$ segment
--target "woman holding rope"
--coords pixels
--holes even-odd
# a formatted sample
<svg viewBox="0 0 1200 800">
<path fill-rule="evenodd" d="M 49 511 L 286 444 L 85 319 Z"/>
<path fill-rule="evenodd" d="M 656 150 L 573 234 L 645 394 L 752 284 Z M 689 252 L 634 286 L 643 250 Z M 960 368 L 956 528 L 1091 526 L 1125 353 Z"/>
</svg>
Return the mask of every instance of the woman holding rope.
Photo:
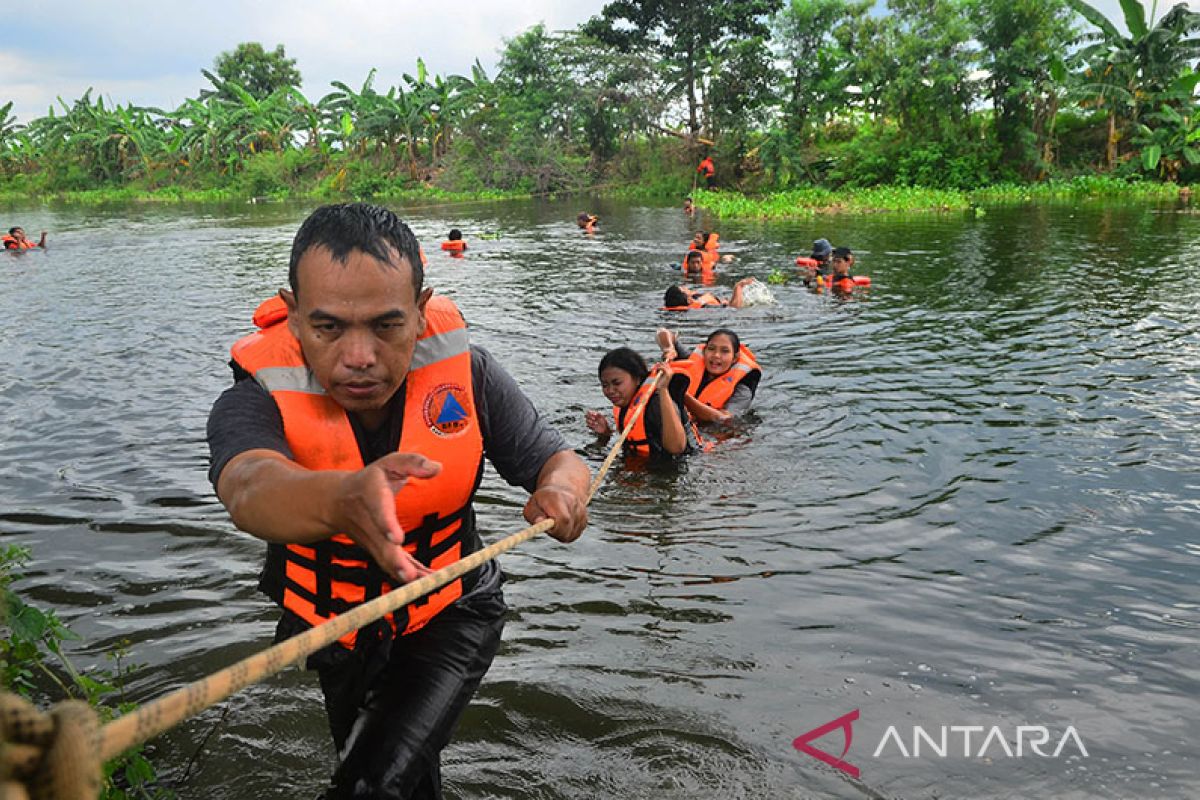
<svg viewBox="0 0 1200 800">
<path fill-rule="evenodd" d="M 386 209 L 362 203 L 321 207 L 303 223 L 293 243 L 287 291 L 260 307 L 255 319 L 261 330 L 233 345 L 235 384 L 218 399 L 209 418 L 210 478 L 237 526 L 270 543 L 260 587 L 284 608 L 276 639 L 290 637 L 392 589 L 457 561 L 480 547 L 471 506 L 485 454 L 503 478 L 532 492 L 523 512 L 530 522 L 553 519 L 552 537 L 568 543 L 579 537 L 587 521 L 588 470 L 487 352 L 468 343 L 465 325 L 454 304 L 424 288 L 417 242 L 407 226 Z M 490 562 L 419 601 L 344 637 L 307 660 L 319 675 L 339 763 L 326 798 L 441 798 L 440 752 L 497 651 L 505 612 L 499 568 Z"/>
<path fill-rule="evenodd" d="M 608 352 L 601 360 L 598 371 L 602 391 L 612 404 L 613 425 L 602 412 L 591 410 L 586 412 L 586 425 L 596 434 L 607 438 L 615 430 L 624 430 L 635 409 L 644 408 L 624 444 L 626 451 L 647 455 L 680 455 L 691 449 L 684 398 L 688 382 L 687 376 L 676 373 L 668 363 L 657 364 L 653 374 L 639 354 L 626 346 Z"/>
</svg>

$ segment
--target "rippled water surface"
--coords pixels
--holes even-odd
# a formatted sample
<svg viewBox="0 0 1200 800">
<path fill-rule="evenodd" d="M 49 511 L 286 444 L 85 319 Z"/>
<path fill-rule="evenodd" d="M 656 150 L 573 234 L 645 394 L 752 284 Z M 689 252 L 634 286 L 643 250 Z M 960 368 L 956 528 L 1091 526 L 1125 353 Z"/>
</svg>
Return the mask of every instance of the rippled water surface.
<svg viewBox="0 0 1200 800">
<path fill-rule="evenodd" d="M 460 303 L 477 341 L 492 350 L 594 467 L 606 454 L 583 426 L 583 410 L 603 406 L 594 371 L 604 350 L 627 343 L 651 356 L 663 290 L 693 228 L 714 227 L 737 260 L 717 278 L 725 293 L 737 278 L 787 266 L 818 235 L 854 247 L 874 286 L 849 300 L 809 294 L 795 282 L 774 287 L 778 305 L 673 317 L 689 342 L 721 324 L 735 326 L 766 369 L 753 414 L 728 442 L 667 469 L 618 464 L 594 504 L 588 534 L 572 547 L 540 539 L 503 558 L 511 614 L 503 648 L 445 757 L 448 795 L 461 798 L 1186 797 L 1197 796 L 1200 452 L 1200 217 L 1172 208 L 1017 208 L 970 219 L 958 215 L 838 217 L 772 226 L 686 218 L 677 210 L 596 201 L 603 231 L 587 238 L 572 225 L 580 200 L 564 204 L 498 204 L 404 210 L 430 255 L 429 282 Z M 145 701 L 268 645 L 277 613 L 254 589 L 264 545 L 233 528 L 206 480 L 205 418 L 228 380 L 227 345 L 247 331 L 253 307 L 285 282 L 289 242 L 307 206 L 14 211 L 10 224 L 50 231 L 51 251 L 0 257 L 0 535 L 34 550 L 22 594 L 57 611 L 81 636 L 75 660 L 90 666 L 125 639 L 138 663 L 129 692 Z M 183 798 L 315 797 L 333 758 L 314 677 L 293 669 L 188 722 L 155 743 L 152 757 Z M 909 750 L 918 724 L 936 738 L 942 726 L 999 726 L 1013 749 L 1020 725 L 1047 727 L 1051 752 L 1071 725 L 1087 749 L 1008 757 L 1000 745 L 964 757 L 961 733 L 946 750 L 908 758 L 884 736 L 893 725 Z M 862 771 L 857 781 L 792 748 L 794 737 L 857 709 L 847 760 Z M 477 501 L 486 540 L 520 529 L 522 495 L 489 473 Z M 449 259 L 436 245 L 450 226 L 463 228 L 472 248 L 464 260 Z M 837 730 L 813 743 L 837 757 L 845 744 Z"/>
</svg>

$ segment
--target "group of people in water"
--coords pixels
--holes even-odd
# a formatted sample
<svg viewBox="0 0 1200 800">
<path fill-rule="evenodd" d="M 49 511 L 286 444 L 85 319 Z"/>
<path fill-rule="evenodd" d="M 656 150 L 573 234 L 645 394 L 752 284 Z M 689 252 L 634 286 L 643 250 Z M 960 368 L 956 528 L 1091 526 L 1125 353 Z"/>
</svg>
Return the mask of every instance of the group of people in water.
<svg viewBox="0 0 1200 800">
<path fill-rule="evenodd" d="M 634 421 L 624 444 L 627 452 L 674 456 L 709 445 L 697 424 L 730 422 L 750 408 L 763 373 L 756 357 L 732 329 L 718 328 L 692 350 L 682 344 L 677 333 L 661 327 L 655 332 L 662 359 L 651 367 L 639 353 L 625 346 L 611 350 L 600 360 L 598 375 L 602 391 L 612 405 L 612 418 L 600 411 L 588 410 L 585 421 L 589 429 L 603 438 L 624 430 L 638 408 L 641 415 Z M 665 289 L 662 310 L 670 312 L 709 308 L 742 308 L 755 278 L 743 278 L 734 285 L 731 297 L 726 301 L 707 289 L 692 289 L 686 281 L 712 286 L 717 264 L 733 261 L 733 256 L 719 254 L 719 234 L 709 231 L 698 231 L 679 265 L 685 282 Z M 811 255 L 795 259 L 805 285 L 818 292 L 826 288 L 840 294 L 870 283 L 869 278 L 851 274 L 856 260 L 850 247 L 834 247 L 824 238 L 814 241 Z M 599 220 L 596 216 L 582 211 L 577 218 L 578 227 L 592 233 Z M 690 216 L 695 212 L 692 197 L 684 201 L 684 212 Z"/>
<path fill-rule="evenodd" d="M 23 228 L 19 226 L 15 226 L 8 229 L 7 233 L 0 236 L 0 245 L 4 250 L 17 251 L 40 248 L 46 248 L 47 231 L 42 231 L 39 240 L 35 242 L 28 238 Z"/>
<path fill-rule="evenodd" d="M 722 326 L 691 348 L 681 342 L 678 333 L 660 327 L 655 334 L 662 358 L 652 366 L 634 349 L 622 346 L 608 351 L 600 361 L 598 375 L 602 393 L 612 405 L 611 416 L 595 409 L 585 412 L 586 427 L 603 438 L 624 430 L 637 413 L 624 444 L 627 453 L 674 456 L 711 446 L 698 425 L 730 423 L 751 407 L 763 372 L 752 350 L 741 342 L 737 332 Z M 674 312 L 710 308 L 741 308 L 748 304 L 745 296 L 757 280 L 751 276 L 737 281 L 727 301 L 706 288 L 691 288 L 688 281 L 713 286 L 717 264 L 733 261 L 733 255 L 720 255 L 719 234 L 711 231 L 697 231 L 679 266 L 685 283 L 670 285 L 664 293 L 662 311 Z M 850 247 L 835 247 L 825 238 L 814 240 L 811 254 L 795 259 L 803 283 L 817 293 L 825 288 L 841 293 L 871 282 L 866 276 L 854 276 L 855 257 Z M 460 229 L 452 229 L 440 248 L 459 258 L 467 248 Z M 586 233 L 594 233 L 600 221 L 596 214 L 579 212 L 575 224 Z M 685 198 L 684 213 L 694 214 L 693 198 Z"/>
</svg>

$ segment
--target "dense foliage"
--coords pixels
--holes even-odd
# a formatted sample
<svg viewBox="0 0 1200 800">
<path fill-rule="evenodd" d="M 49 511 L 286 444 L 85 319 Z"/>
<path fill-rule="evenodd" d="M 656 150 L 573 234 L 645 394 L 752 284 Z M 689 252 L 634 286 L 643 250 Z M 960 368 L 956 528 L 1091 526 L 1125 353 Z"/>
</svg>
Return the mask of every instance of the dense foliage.
<svg viewBox="0 0 1200 800">
<path fill-rule="evenodd" d="M 469 75 L 432 76 L 419 58 L 412 72 L 384 79 L 372 71 L 357 83 L 334 82 L 322 97 L 303 95 L 297 65 L 283 50 L 248 42 L 218 57 L 196 96 L 169 110 L 116 104 L 88 93 L 22 125 L 0 104 L 0 191 L 9 196 L 92 189 L 256 195 L 385 195 L 431 188 L 455 192 L 530 193 L 604 186 L 666 193 L 693 189 L 695 164 L 704 153 L 716 158 L 718 185 L 752 191 L 892 185 L 967 190 L 1002 182 L 1037 182 L 1101 173 L 1117 178 L 1189 182 L 1200 169 L 1200 121 L 1195 114 L 1200 15 L 1180 3 L 1159 17 L 1135 0 L 1121 0 L 1126 33 L 1083 0 L 888 0 L 883 15 L 870 0 L 748 0 L 704 6 L 673 0 L 616 0 L 574 31 L 551 32 L 538 25 L 507 41 L 495 76 L 476 63 Z"/>
<path fill-rule="evenodd" d="M 0 689 L 25 697 L 40 706 L 67 699 L 84 700 L 94 708 L 102 724 L 134 709 L 136 705 L 124 699 L 123 687 L 130 665 L 122 663 L 124 653 L 116 650 L 111 657 L 117 666 L 110 669 L 78 670 L 66 655 L 64 643 L 79 638 L 51 611 L 44 611 L 26 602 L 12 587 L 29 557 L 28 549 L 10 545 L 0 549 Z M 101 800 L 173 800 L 174 793 L 160 785 L 154 766 L 147 758 L 141 746 L 103 765 Z"/>
</svg>

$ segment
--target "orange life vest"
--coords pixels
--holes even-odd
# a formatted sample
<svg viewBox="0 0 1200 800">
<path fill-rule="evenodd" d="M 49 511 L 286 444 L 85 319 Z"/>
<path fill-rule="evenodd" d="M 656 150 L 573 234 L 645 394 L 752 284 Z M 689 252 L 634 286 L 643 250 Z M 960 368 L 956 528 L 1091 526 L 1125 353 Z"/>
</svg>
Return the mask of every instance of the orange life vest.
<svg viewBox="0 0 1200 800">
<path fill-rule="evenodd" d="M 871 283 L 869 276 L 847 276 L 839 278 L 832 276 L 818 277 L 818 287 L 827 285 L 834 289 L 842 291 L 849 291 L 853 289 L 857 286 L 869 286 Z"/>
<path fill-rule="evenodd" d="M 700 294 L 691 294 L 689 297 L 689 304 L 686 306 L 663 306 L 660 310 L 671 311 L 682 311 L 713 307 L 725 307 L 727 303 L 721 300 L 714 295 L 708 292 L 704 292 Z"/>
<path fill-rule="evenodd" d="M 700 251 L 702 258 L 702 266 L 706 269 L 711 269 L 716 263 L 719 258 L 719 234 L 715 233 L 711 233 L 709 237 L 702 247 L 697 247 L 694 241 L 689 244 L 689 251 Z M 685 257 L 684 265 L 686 269 L 686 257 Z"/>
<path fill-rule="evenodd" d="M 711 177 L 715 171 L 715 166 L 711 158 L 712 157 L 705 157 L 700 163 L 696 171 L 703 173 L 707 177 Z"/>
<path fill-rule="evenodd" d="M 795 259 L 796 266 L 811 268 L 817 268 L 822 264 L 819 261 L 810 257 L 800 256 Z"/>
<path fill-rule="evenodd" d="M 714 273 L 715 257 L 710 259 L 709 254 L 704 251 L 700 251 L 701 255 L 701 264 L 699 269 L 689 269 L 686 253 L 682 262 L 681 270 L 685 277 L 700 277 L 702 282 L 707 284 L 711 281 L 707 279 L 715 277 Z M 690 249 L 689 252 L 695 252 Z"/>
<path fill-rule="evenodd" d="M 467 249 L 467 243 L 463 240 L 449 240 L 441 242 L 441 249 L 445 251 L 457 252 L 461 252 Z"/>
<path fill-rule="evenodd" d="M 654 395 L 656 388 L 652 380 L 653 375 L 641 385 L 628 405 L 624 408 L 613 406 L 613 414 L 617 432 L 624 430 L 626 419 L 633 410 L 650 402 Z M 624 441 L 624 448 L 629 451 L 648 456 L 651 452 L 650 440 L 645 429 L 646 413 L 644 408 Z"/>
<path fill-rule="evenodd" d="M 396 513 L 405 535 L 404 549 L 435 571 L 461 559 L 471 531 L 473 516 L 471 501 L 483 471 L 483 443 L 475 409 L 467 331 L 460 312 L 450 299 L 435 295 L 425 307 L 426 328 L 416 343 L 411 367 L 405 381 L 404 414 L 398 452 L 418 452 L 443 464 L 439 475 L 426 479 L 410 478 L 395 496 Z M 286 439 L 296 462 L 312 470 L 359 470 L 365 465 L 346 411 L 326 395 L 305 363 L 299 343 L 286 325 L 286 308 L 278 297 L 261 304 L 254 317 L 262 329 L 233 344 L 233 359 L 270 393 L 281 413 Z M 269 560 L 267 586 L 273 586 L 272 599 L 313 626 L 393 589 L 392 581 L 350 537 L 339 533 L 311 545 L 287 544 L 283 559 Z M 462 595 L 461 578 L 388 617 L 393 631 L 411 634 Z M 357 639 L 357 630 L 339 639 L 340 644 L 352 650 Z"/>
<path fill-rule="evenodd" d="M 727 372 L 711 380 L 700 389 L 705 373 L 704 345 L 698 345 L 687 358 L 672 362 L 672 368 L 679 372 L 686 373 L 690 379 L 687 394 L 713 408 L 720 409 L 724 408 L 739 383 L 749 378 L 754 382 L 749 384 L 753 388 L 761 377 L 761 370 L 752 351 L 745 345 L 740 346 L 737 359 Z"/>
<path fill-rule="evenodd" d="M 0 239 L 4 249 L 33 249 L 39 246 L 38 244 L 28 239 L 18 242 L 11 234 L 4 234 Z"/>
</svg>

